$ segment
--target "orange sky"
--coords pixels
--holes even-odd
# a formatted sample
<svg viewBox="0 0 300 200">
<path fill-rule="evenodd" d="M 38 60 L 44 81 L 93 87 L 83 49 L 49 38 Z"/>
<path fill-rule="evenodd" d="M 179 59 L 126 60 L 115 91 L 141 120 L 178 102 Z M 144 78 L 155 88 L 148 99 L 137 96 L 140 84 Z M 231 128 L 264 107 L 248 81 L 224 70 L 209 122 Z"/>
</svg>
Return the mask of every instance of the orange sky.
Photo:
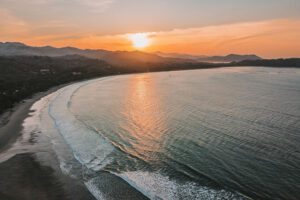
<svg viewBox="0 0 300 200">
<path fill-rule="evenodd" d="M 225 3 L 223 7 L 226 12 L 223 17 L 228 17 L 227 21 L 221 22 L 222 18 L 214 17 L 212 22 L 210 16 L 197 16 L 200 18 L 192 18 L 188 14 L 197 15 L 199 10 L 193 8 L 193 5 L 185 4 L 180 1 L 171 1 L 175 3 L 165 3 L 166 8 L 174 8 L 174 15 L 172 10 L 162 14 L 152 15 L 146 13 L 148 9 L 156 9 L 155 2 L 159 8 L 164 5 L 155 0 L 144 9 L 139 12 L 131 10 L 129 14 L 120 8 L 122 1 L 112 0 L 97 1 L 85 0 L 81 1 L 72 0 L 76 7 L 76 1 L 80 7 L 86 8 L 85 12 L 90 15 L 81 22 L 79 17 L 75 20 L 77 7 L 72 10 L 61 10 L 61 17 L 59 15 L 58 4 L 61 0 L 32 0 L 31 5 L 22 0 L 4 0 L 0 5 L 0 41 L 16 41 L 35 46 L 44 46 L 49 45 L 57 47 L 71 46 L 86 49 L 126 50 L 131 51 L 136 50 L 127 35 L 138 32 L 145 33 L 151 41 L 149 46 L 141 50 L 149 52 L 159 51 L 166 52 L 174 52 L 201 55 L 224 55 L 232 53 L 243 54 L 256 54 L 265 58 L 288 57 L 300 57 L 300 16 L 289 16 L 288 9 L 296 8 L 289 13 L 296 12 L 299 1 L 288 0 L 290 4 L 285 3 L 288 7 L 284 7 L 284 1 L 274 0 L 274 9 L 269 11 L 265 8 L 259 12 L 260 4 L 252 3 L 248 5 L 240 4 L 241 12 L 240 17 L 249 16 L 243 20 L 236 20 L 233 16 L 237 14 L 225 9 Z M 176 19 L 177 9 L 183 6 L 190 6 L 185 14 Z M 207 9 L 213 9 L 209 12 L 222 13 L 222 9 L 218 10 L 207 2 Z M 44 13 L 35 14 L 26 11 L 27 7 L 36 11 L 45 9 Z M 129 19 L 122 21 L 126 16 L 134 12 L 138 12 L 131 15 Z M 55 10 L 58 14 L 50 13 L 51 8 Z M 272 13 L 272 17 L 267 17 L 268 12 Z M 119 12 L 112 15 L 114 9 Z M 72 16 L 72 21 L 68 20 L 68 16 Z M 256 13 L 250 12 L 252 7 Z M 260 19 L 253 19 L 258 15 Z M 277 5 L 278 12 L 274 11 Z M 267 5 L 266 0 L 261 0 Z M 96 19 L 101 19 L 98 24 Z M 278 17 L 280 15 L 287 17 Z"/>
<path fill-rule="evenodd" d="M 154 32 L 149 32 L 148 37 L 151 41 L 149 46 L 143 50 L 149 52 L 157 51 L 168 52 L 176 52 L 203 55 L 223 55 L 231 53 L 248 54 L 257 54 L 266 58 L 279 57 L 300 57 L 300 19 L 281 19 L 275 20 L 230 24 L 215 26 L 210 26 L 198 28 L 182 29 L 175 29 L 170 31 Z M 81 48 L 87 48 L 96 49 L 100 48 L 110 50 L 136 50 L 126 35 L 127 34 L 111 35 L 102 35 L 98 36 L 93 34 L 73 36 L 71 35 L 61 35 L 33 36 L 25 30 L 19 30 L 21 33 L 19 37 L 13 39 L 27 44 L 37 46 L 50 45 L 58 47 L 71 46 Z M 22 24 L 16 24 L 22 27 Z M 7 39 L 10 39 L 8 35 Z"/>
</svg>

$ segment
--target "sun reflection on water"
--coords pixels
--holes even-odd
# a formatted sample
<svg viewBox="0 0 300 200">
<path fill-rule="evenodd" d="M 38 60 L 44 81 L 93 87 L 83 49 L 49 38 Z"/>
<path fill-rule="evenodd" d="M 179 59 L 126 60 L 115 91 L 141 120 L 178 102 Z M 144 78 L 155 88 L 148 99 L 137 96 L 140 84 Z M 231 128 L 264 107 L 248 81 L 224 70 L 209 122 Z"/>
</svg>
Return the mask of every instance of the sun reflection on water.
<svg viewBox="0 0 300 200">
<path fill-rule="evenodd" d="M 128 89 L 126 97 L 127 98 L 124 113 L 126 119 L 126 123 L 120 124 L 124 130 L 128 133 L 131 138 L 130 143 L 132 146 L 134 151 L 139 155 L 143 155 L 144 159 L 153 159 L 153 153 L 157 152 L 161 152 L 161 143 L 162 137 L 166 129 L 165 126 L 165 118 L 163 114 L 160 109 L 161 105 L 160 99 L 157 93 L 157 88 L 155 82 L 155 80 L 151 74 L 144 74 L 136 76 L 132 76 L 130 80 Z"/>
</svg>

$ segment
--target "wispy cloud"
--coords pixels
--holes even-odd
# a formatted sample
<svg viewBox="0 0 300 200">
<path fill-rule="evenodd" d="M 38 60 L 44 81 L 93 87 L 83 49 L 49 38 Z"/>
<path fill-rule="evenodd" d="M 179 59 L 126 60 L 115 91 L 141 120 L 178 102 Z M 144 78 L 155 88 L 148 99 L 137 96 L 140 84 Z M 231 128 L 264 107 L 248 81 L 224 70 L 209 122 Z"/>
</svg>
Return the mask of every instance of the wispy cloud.
<svg viewBox="0 0 300 200">
<path fill-rule="evenodd" d="M 107 7 L 112 4 L 115 0 L 73 0 L 73 1 L 78 3 L 81 4 L 88 6 L 95 7 Z"/>
<path fill-rule="evenodd" d="M 11 3 L 14 2 L 19 3 L 23 3 L 35 5 L 55 5 L 59 6 L 63 3 L 67 3 L 80 6 L 84 6 L 88 8 L 93 11 L 98 12 L 102 12 L 104 11 L 112 5 L 115 1 L 116 0 L 29 0 L 31 1 L 25 0 L 3 0 Z"/>
<path fill-rule="evenodd" d="M 175 29 L 171 31 L 158 32 L 152 35 L 153 41 L 153 45 L 150 47 L 154 50 L 160 49 L 162 51 L 173 52 L 180 50 L 180 52 L 198 54 L 208 54 L 212 55 L 217 54 L 240 53 L 248 54 L 249 53 L 256 53 L 266 57 L 288 56 L 300 56 L 300 42 L 298 38 L 300 34 L 300 19 L 282 19 L 253 22 L 247 22 L 195 28 L 185 29 Z"/>
<path fill-rule="evenodd" d="M 103 12 L 107 10 L 115 1 L 116 0 L 99 0 L 101 1 L 97 0 L 87 0 L 83 1 L 85 5 L 90 6 L 92 9 L 93 7 L 93 12 Z"/>
<path fill-rule="evenodd" d="M 0 34 L 0 38 L 7 38 L 13 35 L 16 36 L 28 31 L 28 27 L 26 22 L 19 18 L 18 18 L 11 13 L 10 10 L 2 8 L 0 8 L 0 25 L 1 29 Z"/>
<path fill-rule="evenodd" d="M 49 4 L 55 2 L 64 1 L 62 0 L 29 0 L 31 1 L 23 0 L 1 0 L 3 1 L 10 2 L 10 3 L 14 2 L 24 4 L 22 3 L 33 4 Z"/>
</svg>

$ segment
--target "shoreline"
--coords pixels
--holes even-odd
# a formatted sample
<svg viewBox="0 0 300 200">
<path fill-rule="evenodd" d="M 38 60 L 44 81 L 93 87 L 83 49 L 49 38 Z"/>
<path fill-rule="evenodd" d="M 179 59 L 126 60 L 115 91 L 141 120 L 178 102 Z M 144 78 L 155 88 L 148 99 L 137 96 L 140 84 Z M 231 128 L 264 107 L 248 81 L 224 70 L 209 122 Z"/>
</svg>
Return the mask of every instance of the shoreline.
<svg viewBox="0 0 300 200">
<path fill-rule="evenodd" d="M 32 112 L 31 107 L 33 104 L 45 96 L 54 92 L 68 85 L 74 83 L 66 83 L 68 84 L 64 84 L 57 86 L 53 87 L 47 90 L 48 91 L 39 92 L 28 98 L 18 103 L 12 108 L 4 113 L 0 116 L 1 120 L 0 129 L 0 153 L 10 148 L 11 146 L 17 139 L 20 135 L 23 127 L 23 122 L 30 114 Z"/>
<path fill-rule="evenodd" d="M 30 199 L 61 200 L 78 199 L 82 200 L 86 199 L 91 200 L 95 200 L 94 196 L 89 192 L 82 182 L 66 175 L 60 171 L 48 165 L 43 163 L 37 159 L 37 155 L 40 153 L 49 158 L 54 165 L 59 166 L 59 164 L 54 155 L 50 152 L 21 152 L 0 163 L 0 199 L 19 199 L 32 200 Z M 78 81 L 59 85 L 42 92 L 39 92 L 15 105 L 12 109 L 1 115 L 1 122 L 6 122 L 1 124 L 0 125 L 0 155 L 6 153 L 18 139 L 20 137 L 22 137 L 23 123 L 26 118 L 34 111 L 31 108 L 33 104 L 42 98 L 64 87 L 77 82 Z"/>
<path fill-rule="evenodd" d="M 67 199 L 90 200 L 95 200 L 98 196 L 96 191 L 91 191 L 79 177 L 73 177 L 63 173 L 60 168 L 60 164 L 53 152 L 25 152 L 17 153 L 8 159 L 0 162 L 0 199 L 26 199 L 39 199 L 44 200 L 53 199 L 69 200 Z M 1 122 L 8 121 L 4 124 L 0 124 L 0 156 L 4 156 L 23 135 L 22 133 L 24 120 L 35 110 L 31 110 L 33 104 L 42 98 L 66 86 L 89 80 L 98 79 L 103 77 L 94 78 L 68 83 L 53 87 L 43 92 L 36 93 L 30 98 L 24 100 L 17 104 L 4 115 L 1 115 Z M 107 172 L 101 172 L 101 188 L 103 195 L 109 197 L 109 199 L 132 199 L 142 200 L 149 199 L 122 179 L 115 175 Z M 41 156 L 47 158 L 46 162 L 40 159 Z"/>
<path fill-rule="evenodd" d="M 14 105 L 14 106 L 3 113 L 0 114 L 0 154 L 5 151 L 8 150 L 20 135 L 23 127 L 23 121 L 28 117 L 29 117 L 32 110 L 30 110 L 33 104 L 38 101 L 42 98 L 66 86 L 81 82 L 100 78 L 105 77 L 110 77 L 108 76 L 98 76 L 100 77 L 95 77 L 88 79 L 84 79 L 58 85 L 50 88 L 44 91 L 38 92 L 27 98 L 22 100 Z"/>
</svg>

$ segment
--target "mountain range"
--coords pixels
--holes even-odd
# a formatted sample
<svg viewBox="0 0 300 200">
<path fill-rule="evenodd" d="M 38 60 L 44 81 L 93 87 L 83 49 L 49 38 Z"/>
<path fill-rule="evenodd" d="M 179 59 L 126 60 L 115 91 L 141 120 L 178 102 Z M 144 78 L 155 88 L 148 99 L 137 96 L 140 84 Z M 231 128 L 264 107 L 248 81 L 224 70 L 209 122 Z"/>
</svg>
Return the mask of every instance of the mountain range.
<svg viewBox="0 0 300 200">
<path fill-rule="evenodd" d="M 205 62 L 220 63 L 237 62 L 245 60 L 258 60 L 263 59 L 255 55 L 242 55 L 232 54 L 225 56 L 201 56 L 184 54 L 155 52 L 156 53 L 147 53 L 139 51 L 111 51 L 100 49 L 95 50 L 89 49 L 82 49 L 71 47 L 56 48 L 51 46 L 37 47 L 29 46 L 22 43 L 16 42 L 0 42 L 0 56 L 14 56 L 18 55 L 33 56 L 45 56 L 54 57 L 72 55 L 77 55 L 84 56 L 90 58 L 103 60 L 112 65 L 124 66 L 128 66 L 140 64 L 155 63 L 162 63 L 169 62 L 167 63 L 190 62 Z"/>
<path fill-rule="evenodd" d="M 155 52 L 155 54 L 161 56 L 161 57 L 174 58 L 188 59 L 200 62 L 205 62 L 220 63 L 239 62 L 245 60 L 261 60 L 262 58 L 258 56 L 253 54 L 251 55 L 245 55 L 231 54 L 224 56 L 214 56 L 196 55 L 183 54 L 175 53 L 171 53 Z"/>
</svg>

